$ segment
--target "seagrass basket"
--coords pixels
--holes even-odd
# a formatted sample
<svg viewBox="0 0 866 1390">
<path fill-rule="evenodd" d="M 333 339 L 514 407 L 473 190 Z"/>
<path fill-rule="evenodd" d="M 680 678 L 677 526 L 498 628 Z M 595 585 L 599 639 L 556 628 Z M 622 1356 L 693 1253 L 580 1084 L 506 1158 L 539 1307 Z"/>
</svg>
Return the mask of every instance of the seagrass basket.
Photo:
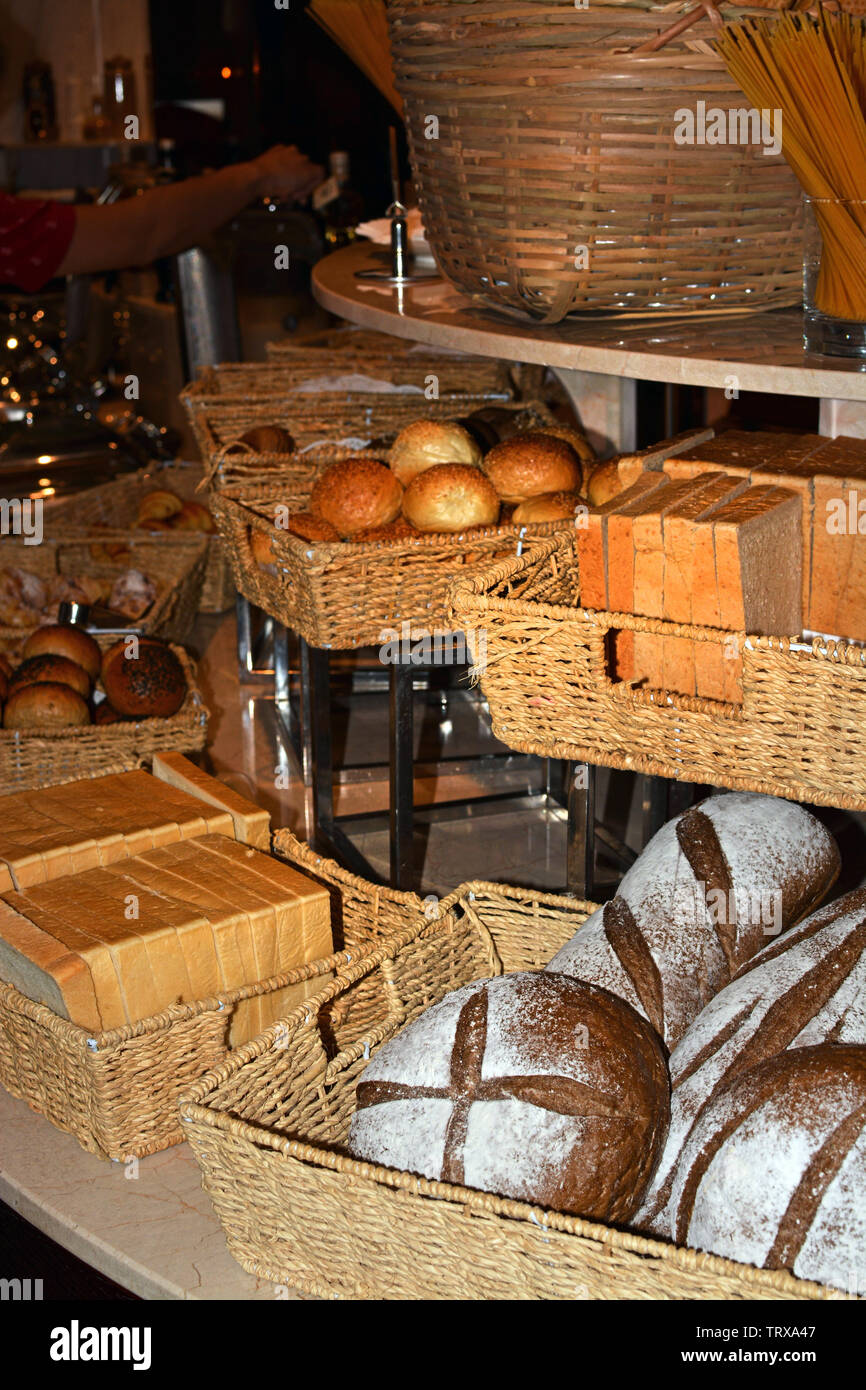
<svg viewBox="0 0 866 1390">
<path fill-rule="evenodd" d="M 205 394 L 206 379 L 186 388 L 181 397 L 209 476 L 219 482 L 224 475 L 223 463 L 234 456 L 228 451 L 246 431 L 257 425 L 274 424 L 284 427 L 294 439 L 298 452 L 310 457 L 337 444 L 356 454 L 374 442 L 391 441 L 404 426 L 420 418 L 439 420 L 461 418 L 482 407 L 502 404 L 510 398 L 499 392 L 444 392 L 436 399 L 427 400 L 423 394 L 338 391 L 295 395 L 249 390 L 240 396 L 225 393 Z M 286 455 L 259 455 L 262 466 L 278 467 L 286 464 Z M 256 366 L 254 373 L 268 372 L 267 366 Z"/>
<path fill-rule="evenodd" d="M 352 1159 L 345 1153 L 357 1079 L 378 1047 L 448 992 L 476 980 L 509 971 L 541 968 L 593 910 L 593 904 L 481 882 L 465 884 L 439 905 L 441 915 L 408 941 L 388 943 L 352 965 L 283 1022 L 244 1045 L 197 1083 L 180 1102 L 185 1131 L 234 1258 L 250 1273 L 319 1297 L 366 1299 L 653 1299 L 795 1300 L 843 1297 L 838 1292 L 777 1271 L 766 1271 L 527 1204 Z M 380 979 L 379 1015 L 359 1029 L 349 1007 L 353 993 Z"/>
<path fill-rule="evenodd" d="M 211 506 L 232 565 L 236 588 L 250 601 L 314 646 L 342 650 L 381 644 L 400 634 L 404 623 L 414 632 L 451 631 L 447 616 L 447 591 L 456 573 L 519 553 L 562 528 L 563 521 L 522 526 L 511 524 L 475 529 L 464 534 L 416 534 L 378 541 L 310 542 L 273 525 L 274 505 L 278 503 L 293 511 L 306 511 L 314 475 L 290 473 L 281 484 L 225 486 L 212 494 Z M 255 532 L 269 539 L 273 563 L 259 564 L 251 546 Z"/>
<path fill-rule="evenodd" d="M 188 534 L 168 547 L 145 533 L 106 532 L 98 537 L 83 535 L 54 539 L 46 535 L 39 545 L 29 545 L 19 539 L 5 539 L 0 560 L 3 568 L 20 569 L 48 584 L 59 576 L 102 579 L 108 587 L 129 568 L 142 571 L 156 586 L 156 598 L 140 619 L 128 621 L 130 629 L 182 644 L 189 636 L 198 611 L 208 552 L 207 539 L 200 534 Z M 17 655 L 27 638 L 42 623 L 30 621 L 27 612 L 21 610 L 21 623 L 0 625 L 0 650 Z M 116 634 L 98 638 L 103 646 L 117 640 Z"/>
<path fill-rule="evenodd" d="M 194 1003 L 173 1005 L 164 1012 L 136 1024 L 92 1035 L 0 981 L 0 1082 L 11 1094 L 24 1100 L 57 1127 L 73 1134 L 84 1149 L 105 1158 L 120 1160 L 152 1153 L 182 1142 L 186 1136 L 178 1115 L 178 1099 L 206 1070 L 222 1061 L 228 1050 L 227 1037 L 233 1008 L 242 1000 L 264 995 L 290 985 L 307 986 L 307 992 L 315 992 L 326 977 L 354 962 L 382 936 L 399 941 L 409 939 L 426 925 L 425 906 L 415 895 L 377 887 L 346 874 L 334 864 L 318 857 L 285 830 L 280 837 L 280 854 L 332 888 L 338 953 L 274 977 Z M 363 1027 L 382 1002 L 382 990 L 373 982 L 357 996 L 354 1026 Z"/>
<path fill-rule="evenodd" d="M 484 635 L 487 649 L 480 678 L 496 736 L 512 749 L 554 758 L 568 759 L 853 810 L 866 810 L 866 647 L 827 641 L 798 642 L 785 637 L 759 637 L 580 607 L 574 536 L 563 535 L 540 543 L 532 553 L 458 579 L 450 594 L 454 625 Z M 617 678 L 611 669 L 613 636 L 621 630 L 714 643 L 726 649 L 734 638 L 742 660 L 742 704 L 725 703 L 640 687 Z"/>
<path fill-rule="evenodd" d="M 149 763 L 156 752 L 193 752 L 205 747 L 209 714 L 196 683 L 193 665 L 183 648 L 174 646 L 172 650 L 182 665 L 187 682 L 187 694 L 179 710 L 170 718 L 151 718 L 97 726 L 93 725 L 51 730 L 18 730 L 0 729 L 0 789 L 5 794 L 133 770 Z"/>
<path fill-rule="evenodd" d="M 61 527 L 81 532 L 101 531 L 107 528 L 117 531 L 132 531 L 136 540 L 148 534 L 146 528 L 136 528 L 139 502 L 151 491 L 165 488 L 185 500 L 202 501 L 196 494 L 204 474 L 200 463 L 177 462 L 153 467 L 126 475 L 78 494 L 57 504 L 45 515 L 49 531 L 57 533 Z M 198 611 L 209 613 L 221 612 L 230 607 L 234 600 L 235 591 L 230 568 L 218 534 L 207 537 L 207 554 Z M 190 532 L 158 534 L 159 543 L 171 546 L 189 539 Z"/>
<path fill-rule="evenodd" d="M 343 389 L 342 385 L 328 386 L 333 379 L 346 380 L 346 390 L 357 377 L 362 379 L 354 389 L 375 392 L 375 384 L 381 384 L 381 394 L 395 394 L 386 387 L 398 387 L 398 393 L 413 395 L 423 403 L 426 392 L 494 394 L 510 400 L 514 393 L 507 364 L 491 358 L 468 357 L 436 351 L 420 344 L 403 343 L 393 338 L 390 357 L 354 350 L 299 349 L 294 353 L 271 352 L 266 363 L 233 363 L 202 369 L 203 385 L 219 380 L 219 394 L 242 393 L 246 381 L 258 391 L 280 396 L 286 393 L 302 396 Z"/>
<path fill-rule="evenodd" d="M 661 5 L 647 0 L 519 0 L 505 8 L 494 0 L 390 0 L 388 13 L 396 82 L 403 100 L 414 180 L 427 237 L 444 274 L 457 288 L 493 307 L 524 311 L 551 324 L 578 310 L 646 314 L 763 310 L 801 302 L 802 217 L 798 184 L 780 153 L 770 153 L 758 134 L 730 126 L 730 113 L 746 109 L 746 101 L 712 45 L 714 30 L 705 10 L 683 0 Z M 698 143 L 705 126 L 697 110 L 722 111 L 726 137 L 758 139 L 758 143 Z M 730 19 L 766 11 L 725 8 Z M 698 122 L 687 129 L 685 110 Z"/>
</svg>

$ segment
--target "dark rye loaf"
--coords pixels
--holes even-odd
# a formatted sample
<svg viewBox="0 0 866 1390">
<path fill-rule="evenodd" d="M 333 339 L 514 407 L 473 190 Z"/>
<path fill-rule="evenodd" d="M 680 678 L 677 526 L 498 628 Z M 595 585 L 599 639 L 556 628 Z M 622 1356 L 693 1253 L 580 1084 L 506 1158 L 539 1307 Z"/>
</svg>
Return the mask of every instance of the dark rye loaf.
<svg viewBox="0 0 866 1390">
<path fill-rule="evenodd" d="M 712 797 L 663 826 L 622 880 L 616 897 L 591 916 L 546 968 L 598 984 L 623 998 L 648 1019 L 673 1051 L 690 1024 L 712 998 L 774 935 L 791 927 L 819 904 L 839 874 L 839 854 L 833 838 L 818 820 L 795 803 L 747 792 L 736 792 Z"/>
<path fill-rule="evenodd" d="M 866 1045 L 866 890 L 860 889 L 826 906 L 767 947 L 742 968 L 732 982 L 713 999 L 691 1025 L 670 1058 L 672 1089 L 670 1126 L 662 1158 L 646 1199 L 632 1224 L 661 1235 L 671 1235 L 670 1197 L 678 1162 L 688 1135 L 719 1089 L 743 1071 L 787 1049 L 830 1042 Z"/>
<path fill-rule="evenodd" d="M 606 991 L 550 973 L 526 972 L 475 982 L 445 996 L 379 1049 L 360 1077 L 347 1147 L 356 1158 L 591 1218 L 623 1222 L 634 1211 L 658 1161 L 668 1120 L 668 1075 L 663 1049 L 655 1033 L 630 1007 Z"/>
<path fill-rule="evenodd" d="M 788 1269 L 801 1278 L 818 1281 L 852 1293 L 866 1293 L 866 1047 L 829 1044 L 788 1050 L 738 1075 L 715 1095 L 689 1137 L 674 1185 L 672 1235 L 676 1242 L 769 1269 Z"/>
</svg>

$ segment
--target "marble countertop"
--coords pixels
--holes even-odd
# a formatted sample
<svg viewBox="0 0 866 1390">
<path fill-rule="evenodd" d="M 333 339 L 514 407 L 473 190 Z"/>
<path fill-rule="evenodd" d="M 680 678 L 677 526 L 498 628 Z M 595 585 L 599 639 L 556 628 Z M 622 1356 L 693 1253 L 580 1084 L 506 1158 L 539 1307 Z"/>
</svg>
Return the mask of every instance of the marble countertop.
<svg viewBox="0 0 866 1390">
<path fill-rule="evenodd" d="M 127 1165 L 106 1161 L 84 1151 L 75 1140 L 0 1088 L 0 1199 L 48 1237 L 143 1300 L 264 1300 L 296 1297 L 288 1290 L 246 1274 L 231 1256 L 208 1195 L 202 1190 L 200 1170 L 188 1145 L 180 1145 Z"/>
<path fill-rule="evenodd" d="M 355 279 L 355 270 L 382 266 L 381 256 L 367 244 L 357 244 L 329 255 L 313 271 L 313 292 L 323 307 L 359 325 L 428 344 L 505 359 L 625 378 L 866 402 L 866 362 L 806 354 L 802 344 L 802 311 L 793 309 L 750 314 L 644 319 L 607 318 L 574 315 L 552 327 L 475 303 L 440 278 L 401 288 Z"/>
</svg>

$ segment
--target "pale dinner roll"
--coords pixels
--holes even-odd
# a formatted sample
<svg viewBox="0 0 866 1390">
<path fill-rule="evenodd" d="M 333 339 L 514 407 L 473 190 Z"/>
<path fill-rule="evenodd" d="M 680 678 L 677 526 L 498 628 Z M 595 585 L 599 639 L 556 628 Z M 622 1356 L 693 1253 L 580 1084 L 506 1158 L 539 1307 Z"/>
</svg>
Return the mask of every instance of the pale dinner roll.
<svg viewBox="0 0 866 1390">
<path fill-rule="evenodd" d="M 93 681 L 98 676 L 101 664 L 101 651 L 95 639 L 81 627 L 70 624 L 55 624 L 41 627 L 31 634 L 24 647 L 23 654 L 25 658 L 50 654 L 65 657 L 84 669 Z"/>
<path fill-rule="evenodd" d="M 529 431 L 514 436 L 491 449 L 484 458 L 484 470 L 502 500 L 513 503 L 520 503 L 531 497 L 559 491 L 577 491 L 581 483 L 581 464 L 573 448 L 563 440 L 539 431 Z"/>
<path fill-rule="evenodd" d="M 390 467 L 403 486 L 407 487 L 415 476 L 433 466 L 443 463 L 457 463 L 480 467 L 482 456 L 479 446 L 465 428 L 453 421 L 438 421 L 423 419 L 409 424 L 398 434 L 391 449 L 389 459 Z"/>
<path fill-rule="evenodd" d="M 374 459 L 354 457 L 331 465 L 323 471 L 313 486 L 310 498 L 310 510 L 319 518 L 330 523 L 341 537 L 349 537 L 370 526 L 384 526 L 396 518 L 400 511 L 403 490 L 398 480 L 388 467 Z"/>
<path fill-rule="evenodd" d="M 514 510 L 511 519 L 514 524 L 526 524 L 565 520 L 574 521 L 581 506 L 586 505 L 578 492 L 555 492 L 532 497 L 521 503 Z"/>
<path fill-rule="evenodd" d="M 90 723 L 90 713 L 86 701 L 75 691 L 65 684 L 48 682 L 21 687 L 9 696 L 4 709 L 3 724 L 5 729 L 24 729 L 41 728 L 48 729 L 86 725 Z"/>
<path fill-rule="evenodd" d="M 418 474 L 406 490 L 403 499 L 403 514 L 416 529 L 427 532 L 457 532 L 496 524 L 499 516 L 499 498 L 493 486 L 480 470 L 469 465 L 448 463 L 436 465 Z"/>
</svg>

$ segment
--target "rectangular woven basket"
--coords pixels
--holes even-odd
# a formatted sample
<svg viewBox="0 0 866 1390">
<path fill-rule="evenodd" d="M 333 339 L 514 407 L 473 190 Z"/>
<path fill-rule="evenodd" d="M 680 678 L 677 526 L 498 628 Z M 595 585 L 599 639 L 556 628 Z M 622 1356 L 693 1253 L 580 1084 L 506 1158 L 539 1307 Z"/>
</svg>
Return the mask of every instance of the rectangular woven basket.
<svg viewBox="0 0 866 1390">
<path fill-rule="evenodd" d="M 459 579 L 450 591 L 453 625 L 485 636 L 487 654 L 480 677 L 496 736 L 513 749 L 552 758 L 568 759 L 853 810 L 866 810 L 866 647 L 826 641 L 799 642 L 783 637 L 763 637 L 580 608 L 574 536 L 560 535 L 521 557 Z M 611 634 L 626 630 L 728 645 L 734 638 L 742 658 L 743 705 L 710 701 L 657 690 L 645 690 L 611 678 L 609 663 Z"/>
<path fill-rule="evenodd" d="M 49 530 L 57 534 L 61 529 L 84 532 L 112 529 L 120 532 L 132 531 L 136 540 L 148 533 L 135 527 L 139 503 L 149 492 L 165 488 L 185 500 L 202 501 L 199 491 L 204 475 L 201 463 L 178 462 L 143 469 L 98 486 L 57 503 L 46 515 Z M 235 591 L 230 567 L 218 534 L 207 537 L 207 552 L 198 611 L 209 613 L 223 612 L 234 602 Z M 159 544 L 169 547 L 189 539 L 190 532 L 159 535 Z"/>
<path fill-rule="evenodd" d="M 594 909 L 589 903 L 480 882 L 465 884 L 439 905 L 440 914 L 404 943 L 387 943 L 357 964 L 347 966 L 317 997 L 237 1051 L 189 1091 L 180 1104 L 184 1127 L 234 1258 L 250 1273 L 320 1297 L 370 1299 L 703 1299 L 792 1300 L 843 1297 L 836 1291 L 799 1280 L 785 1272 L 765 1271 L 471 1189 L 422 1179 L 410 1173 L 352 1160 L 345 1149 L 357 1078 L 380 1045 L 453 988 L 503 972 L 541 968 Z M 352 1012 L 353 995 L 379 981 L 377 1016 Z"/>
<path fill-rule="evenodd" d="M 193 752 L 205 747 L 209 714 L 195 680 L 194 666 L 182 647 L 173 646 L 172 650 L 182 665 L 187 683 L 187 694 L 180 709 L 170 718 L 152 718 L 112 724 L 40 731 L 0 729 L 0 789 L 6 794 L 132 770 L 149 763 L 155 752 Z"/>
<path fill-rule="evenodd" d="M 227 1036 L 232 1010 L 239 1001 L 287 986 L 308 983 L 312 993 L 323 979 L 354 962 L 381 939 L 408 940 L 425 924 L 424 905 L 416 895 L 368 885 L 318 856 L 283 830 L 279 846 L 281 855 L 331 888 L 338 953 L 275 977 L 198 1002 L 173 1005 L 162 1013 L 134 1025 L 92 1035 L 0 981 L 0 1083 L 59 1128 L 73 1134 L 84 1149 L 105 1158 L 120 1160 L 156 1152 L 185 1140 L 178 1112 L 178 1099 L 207 1069 L 220 1064 L 227 1055 Z M 373 980 L 356 997 L 355 1027 L 364 1027 L 382 1004 L 382 990 Z"/>
<path fill-rule="evenodd" d="M 205 536 L 189 533 L 168 547 L 145 533 L 103 532 L 99 537 L 65 534 L 62 518 L 47 524 L 56 535 L 47 534 L 38 545 L 28 545 L 21 539 L 5 539 L 1 557 L 3 567 L 19 568 L 48 581 L 58 576 L 84 576 L 106 580 L 109 585 L 128 568 L 140 570 L 157 585 L 156 599 L 139 621 L 129 620 L 130 629 L 181 644 L 189 637 L 198 611 L 209 547 Z M 42 624 L 37 622 L 24 626 L 0 626 L 0 650 L 17 655 L 30 633 Z M 103 646 L 118 639 L 115 634 L 100 640 Z"/>
<path fill-rule="evenodd" d="M 357 387 L 363 393 L 404 396 L 422 406 L 432 388 L 439 394 L 484 394 L 512 400 L 514 391 L 507 363 L 492 358 L 462 357 L 391 338 L 391 352 L 350 349 L 272 349 L 265 363 L 230 363 L 201 368 L 193 388 L 197 402 L 219 404 L 229 398 L 243 399 L 250 394 L 278 397 L 297 396 L 301 402 L 310 395 L 333 393 L 324 385 L 330 377 L 360 376 L 383 385 L 378 393 L 368 384 Z M 385 385 L 401 388 L 398 392 L 388 392 Z"/>
<path fill-rule="evenodd" d="M 423 395 L 383 394 L 372 392 L 324 392 L 307 395 L 274 394 L 251 387 L 240 396 L 211 391 L 211 380 L 207 377 L 186 388 L 181 397 L 210 479 L 219 484 L 238 460 L 226 452 L 247 431 L 257 425 L 276 424 L 288 430 L 298 450 L 306 453 L 352 440 L 348 451 L 355 454 L 374 441 L 390 443 L 402 427 L 419 418 L 442 420 L 463 417 L 484 406 L 502 406 L 508 399 L 500 392 L 444 392 L 436 399 L 427 400 Z M 260 465 L 273 468 L 286 464 L 286 455 L 259 455 Z M 254 374 L 268 373 L 267 365 L 253 367 Z"/>
<path fill-rule="evenodd" d="M 225 488 L 212 494 L 212 508 L 232 566 L 236 588 L 250 601 L 316 647 L 344 650 L 383 643 L 401 633 L 405 622 L 413 633 L 449 632 L 447 593 L 457 571 L 511 556 L 556 531 L 562 522 L 524 526 L 508 525 L 477 529 L 466 535 L 426 534 L 372 542 L 309 542 L 274 526 L 268 516 L 276 502 L 295 510 L 306 510 L 312 479 L 289 476 L 283 486 Z M 274 564 L 259 565 L 251 549 L 251 534 L 257 531 L 269 538 Z"/>
</svg>

